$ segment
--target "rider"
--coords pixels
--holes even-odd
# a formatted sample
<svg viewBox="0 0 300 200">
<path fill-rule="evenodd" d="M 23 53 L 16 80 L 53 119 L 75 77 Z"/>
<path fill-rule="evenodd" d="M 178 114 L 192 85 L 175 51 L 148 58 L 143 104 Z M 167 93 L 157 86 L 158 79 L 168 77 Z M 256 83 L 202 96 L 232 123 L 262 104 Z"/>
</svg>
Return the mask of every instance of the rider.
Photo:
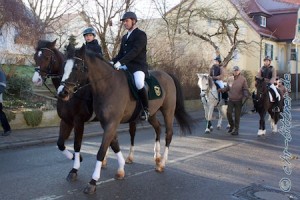
<svg viewBox="0 0 300 200">
<path fill-rule="evenodd" d="M 102 50 L 99 44 L 97 39 L 95 39 L 96 35 L 96 31 L 91 27 L 86 28 L 83 32 L 83 35 L 86 42 L 86 48 L 96 53 L 99 53 L 102 57 L 103 53 L 102 55 Z"/>
<path fill-rule="evenodd" d="M 276 96 L 274 110 L 276 112 L 280 112 L 279 106 L 279 102 L 281 98 L 280 95 L 277 90 L 274 84 L 276 77 L 276 72 L 275 68 L 271 65 L 271 62 L 272 60 L 270 56 L 266 56 L 264 59 L 264 64 L 260 69 L 258 72 L 257 77 L 262 78 L 267 82 L 269 88 L 271 88 L 274 92 Z"/>
<path fill-rule="evenodd" d="M 210 72 L 209 75 L 211 76 L 218 87 L 218 91 L 220 91 L 224 88 L 224 84 L 223 80 L 224 76 L 224 69 L 220 62 L 222 62 L 220 57 L 219 55 L 213 60 L 215 61 L 214 65 L 210 68 Z M 225 93 L 222 93 L 222 97 L 226 102 L 227 98 L 227 97 Z"/>
<path fill-rule="evenodd" d="M 137 22 L 137 15 L 133 12 L 126 12 L 121 19 L 122 22 L 125 28 L 128 32 L 123 36 L 121 44 L 120 49 L 116 57 L 112 59 L 115 69 L 119 70 L 121 66 L 125 65 L 128 69 L 133 75 L 134 77 L 135 84 L 138 90 L 138 95 L 141 101 L 144 110 L 143 111 L 140 117 L 143 120 L 147 121 L 149 116 L 148 103 L 148 95 L 146 90 L 144 86 L 145 75 L 148 75 L 148 66 L 146 60 L 146 53 L 147 37 L 146 33 L 138 28 L 136 24 Z"/>
</svg>

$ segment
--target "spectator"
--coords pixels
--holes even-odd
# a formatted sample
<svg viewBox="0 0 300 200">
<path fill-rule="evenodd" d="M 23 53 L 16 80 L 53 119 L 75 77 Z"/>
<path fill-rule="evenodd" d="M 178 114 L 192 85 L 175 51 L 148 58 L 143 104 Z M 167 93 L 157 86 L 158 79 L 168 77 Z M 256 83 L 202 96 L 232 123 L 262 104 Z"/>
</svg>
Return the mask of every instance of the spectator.
<svg viewBox="0 0 300 200">
<path fill-rule="evenodd" d="M 2 136 L 6 136 L 10 135 L 11 131 L 11 128 L 9 124 L 6 116 L 2 109 L 3 109 L 3 92 L 5 91 L 6 85 L 6 76 L 4 72 L 0 66 L 0 118 L 2 127 L 4 131 L 2 134 Z"/>
<path fill-rule="evenodd" d="M 240 70 L 238 66 L 234 66 L 233 69 L 233 82 L 229 84 L 223 90 L 222 88 L 222 92 L 227 91 L 228 91 L 229 100 L 228 101 L 227 116 L 230 127 L 228 131 L 231 135 L 238 135 L 239 133 L 239 129 L 240 121 L 242 106 L 243 99 L 244 97 L 248 98 L 250 93 L 249 94 L 249 89 L 247 83 L 246 78 L 240 74 Z M 234 112 L 234 121 L 233 118 L 233 110 Z"/>
</svg>

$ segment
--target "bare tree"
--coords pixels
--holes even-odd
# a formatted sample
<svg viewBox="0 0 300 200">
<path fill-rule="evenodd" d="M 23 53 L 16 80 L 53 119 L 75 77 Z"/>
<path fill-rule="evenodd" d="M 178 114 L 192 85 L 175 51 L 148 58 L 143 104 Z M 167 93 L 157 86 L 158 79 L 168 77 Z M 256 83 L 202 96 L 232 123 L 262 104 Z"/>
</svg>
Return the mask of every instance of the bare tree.
<svg viewBox="0 0 300 200">
<path fill-rule="evenodd" d="M 197 5 L 192 2 L 189 7 L 185 7 L 182 12 L 181 17 L 181 26 L 186 32 L 186 33 L 199 39 L 211 45 L 215 50 L 218 55 L 220 52 L 220 48 L 223 48 L 221 52 L 227 52 L 227 54 L 223 56 L 224 58 L 223 65 L 226 67 L 229 62 L 234 58 L 234 53 L 237 51 L 242 52 L 246 50 L 249 52 L 251 48 L 254 44 L 258 44 L 253 41 L 246 41 L 245 37 L 241 31 L 241 26 L 243 19 L 241 18 L 238 10 L 232 11 L 234 9 L 227 7 L 224 2 L 216 1 L 208 5 L 204 3 L 199 7 L 199 1 Z M 199 28 L 200 25 L 199 22 L 206 22 L 208 25 L 204 28 L 202 23 L 202 28 Z M 241 0 L 240 3 L 244 3 Z"/>
<path fill-rule="evenodd" d="M 24 2 L 29 8 L 33 14 L 34 17 L 38 23 L 38 26 L 35 27 L 36 31 L 37 30 L 41 33 L 47 33 L 49 30 L 50 34 L 53 30 L 51 30 L 52 25 L 60 19 L 65 13 L 70 11 L 74 9 L 78 3 L 77 0 L 23 0 Z"/>
<path fill-rule="evenodd" d="M 81 3 L 82 14 L 84 14 L 84 19 L 86 23 L 95 28 L 100 39 L 101 44 L 103 52 L 105 58 L 110 59 L 116 55 L 121 41 L 121 36 L 123 32 L 122 25 L 119 20 L 122 14 L 130 9 L 133 5 L 135 0 L 82 0 Z M 116 25 L 113 24 L 115 21 Z"/>
</svg>

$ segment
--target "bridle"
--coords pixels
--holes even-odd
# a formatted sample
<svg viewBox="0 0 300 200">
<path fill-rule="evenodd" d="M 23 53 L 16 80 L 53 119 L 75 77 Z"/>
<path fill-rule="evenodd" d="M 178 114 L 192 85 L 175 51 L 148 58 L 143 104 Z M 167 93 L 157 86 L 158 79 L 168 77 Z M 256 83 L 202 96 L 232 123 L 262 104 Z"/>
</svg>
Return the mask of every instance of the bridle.
<svg viewBox="0 0 300 200">
<path fill-rule="evenodd" d="M 90 85 L 89 80 L 87 84 L 82 85 L 78 79 L 76 82 L 66 81 L 62 81 L 61 84 L 62 85 L 69 90 L 69 87 L 67 86 L 73 86 L 72 89 L 73 87 L 73 92 L 74 94 L 78 92 L 78 90 L 79 90 L 86 87 Z M 88 71 L 88 69 L 85 63 L 84 59 L 82 59 L 78 57 L 74 56 L 73 59 L 76 60 L 80 61 L 81 64 L 78 66 L 77 67 L 77 62 L 74 62 L 74 67 L 75 69 L 79 68 L 80 71 L 84 73 L 87 73 Z"/>
<path fill-rule="evenodd" d="M 208 95 L 211 94 L 214 99 L 217 100 L 218 100 L 218 97 L 214 95 L 214 94 L 210 88 L 208 86 L 207 89 L 204 89 L 200 88 L 201 90 L 201 94 L 203 92 L 205 95 L 201 97 L 204 98 L 207 103 Z M 209 78 L 209 76 L 205 76 L 208 82 L 210 81 Z"/>
<path fill-rule="evenodd" d="M 76 82 L 66 81 L 62 81 L 61 84 L 63 86 L 69 91 L 71 91 L 68 86 L 73 86 L 72 92 L 75 93 L 84 88 L 92 84 L 90 82 L 87 78 L 87 83 L 86 81 L 83 85 L 79 80 L 76 80 Z M 78 69 L 83 73 L 88 73 L 88 67 L 85 62 L 85 60 L 79 57 L 75 56 L 73 58 L 74 60 L 78 60 L 81 64 L 78 65 L 77 62 L 74 62 L 74 66 L 73 69 Z M 106 75 L 97 79 L 96 81 L 106 80 L 112 76 L 113 72 L 111 72 Z"/>
<path fill-rule="evenodd" d="M 55 55 L 55 52 L 52 50 L 48 48 L 42 48 L 40 49 L 41 51 L 45 50 L 50 52 L 51 53 L 50 60 L 49 64 L 47 65 L 46 70 L 41 70 L 40 67 L 35 67 L 35 71 L 39 73 L 41 76 L 41 72 L 43 72 L 47 75 L 46 76 L 42 77 L 44 81 L 45 82 L 47 78 L 54 78 L 61 79 L 62 77 L 62 75 L 58 74 L 52 73 L 52 69 L 56 62 L 57 62 L 54 55 Z"/>
</svg>

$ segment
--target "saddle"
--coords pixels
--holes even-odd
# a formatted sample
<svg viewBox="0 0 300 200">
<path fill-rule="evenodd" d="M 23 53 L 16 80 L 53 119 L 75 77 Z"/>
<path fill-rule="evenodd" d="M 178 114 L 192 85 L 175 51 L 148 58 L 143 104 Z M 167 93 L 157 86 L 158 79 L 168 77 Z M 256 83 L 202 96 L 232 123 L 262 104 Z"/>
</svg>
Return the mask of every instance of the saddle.
<svg viewBox="0 0 300 200">
<path fill-rule="evenodd" d="M 146 79 L 145 77 L 145 85 L 147 89 L 148 93 L 148 100 L 152 100 L 161 98 L 163 94 L 162 91 L 160 84 L 154 76 L 149 75 Z M 129 87 L 132 94 L 135 100 L 138 102 L 140 102 L 140 99 L 138 95 L 138 90 L 136 87 L 134 80 L 133 74 L 126 70 L 123 70 L 127 77 Z M 128 122 L 135 121 L 140 115 L 141 112 L 143 108 L 141 103 L 136 103 L 136 107 L 131 117 L 128 121 Z"/>
<path fill-rule="evenodd" d="M 221 101 L 219 100 L 224 99 L 225 102 L 228 101 L 228 92 L 218 92 L 218 100 Z M 215 86 L 216 84 L 217 90 L 221 88 L 220 87 L 214 80 L 214 82 Z"/>
<path fill-rule="evenodd" d="M 148 91 L 148 100 L 152 100 L 161 98 L 163 93 L 160 85 L 156 78 L 153 76 L 149 75 L 146 79 L 145 77 L 145 84 Z M 137 92 L 138 90 L 135 85 L 133 74 L 126 70 L 124 70 L 128 80 L 128 84 L 131 92 L 136 100 L 139 100 L 138 94 Z"/>
</svg>

